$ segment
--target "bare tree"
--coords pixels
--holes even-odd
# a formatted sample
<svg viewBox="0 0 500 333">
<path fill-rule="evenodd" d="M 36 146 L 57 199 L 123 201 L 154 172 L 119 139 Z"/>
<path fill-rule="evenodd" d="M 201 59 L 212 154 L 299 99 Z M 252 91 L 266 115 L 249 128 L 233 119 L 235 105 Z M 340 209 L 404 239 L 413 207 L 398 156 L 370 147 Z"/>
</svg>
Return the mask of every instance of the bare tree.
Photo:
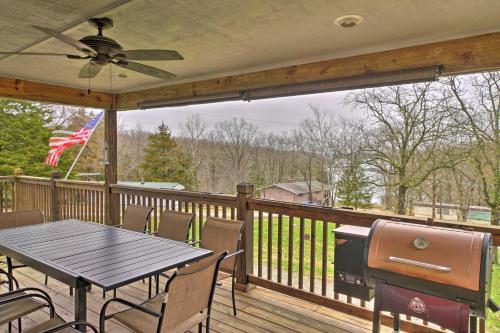
<svg viewBox="0 0 500 333">
<path fill-rule="evenodd" d="M 371 123 L 364 132 L 365 148 L 368 165 L 379 171 L 390 184 L 384 184 L 397 187 L 397 212 L 402 215 L 407 211 L 409 190 L 418 186 L 424 181 L 436 170 L 447 166 L 450 162 L 449 156 L 439 151 L 446 136 L 445 114 L 442 110 L 442 99 L 438 98 L 437 93 L 432 84 L 414 84 L 405 86 L 397 86 L 364 90 L 359 92 L 355 92 L 348 96 L 347 101 L 364 109 L 370 117 Z M 439 158 L 435 158 L 437 154 L 441 154 Z"/>
<path fill-rule="evenodd" d="M 142 176 L 142 172 L 140 166 L 142 162 L 144 154 L 144 149 L 147 145 L 149 132 L 145 130 L 139 121 L 134 128 L 128 130 L 124 128 L 123 123 L 120 123 L 120 126 L 118 136 L 118 158 L 119 162 L 118 167 L 118 171 L 119 179 L 130 180 L 140 180 Z"/>
<path fill-rule="evenodd" d="M 468 157 L 474 166 L 479 176 L 479 184 L 483 199 L 491 210 L 491 224 L 500 225 L 500 72 L 489 72 L 467 77 L 452 77 L 447 82 L 449 93 L 448 104 L 449 114 L 468 141 Z"/>
<path fill-rule="evenodd" d="M 224 171 L 232 173 L 233 184 L 231 185 L 234 191 L 234 185 L 247 179 L 250 167 L 251 155 L 253 154 L 255 141 L 259 133 L 256 126 L 242 118 L 234 118 L 216 123 L 213 133 L 214 140 L 223 147 L 220 152 L 230 166 Z"/>
<path fill-rule="evenodd" d="M 207 130 L 207 123 L 201 118 L 199 114 L 191 114 L 181 125 L 182 135 L 185 140 L 183 145 L 186 149 L 190 165 L 190 174 L 193 175 L 194 183 L 194 188 L 198 189 L 199 185 L 198 176 L 199 171 L 206 157 L 201 152 L 200 146 L 205 138 Z"/>
<path fill-rule="evenodd" d="M 309 139 L 302 128 L 300 128 L 293 131 L 290 142 L 294 152 L 294 166 L 306 183 L 308 187 L 308 200 L 313 201 L 312 190 L 312 181 L 314 180 L 315 170 L 319 161 L 318 147 Z"/>
</svg>

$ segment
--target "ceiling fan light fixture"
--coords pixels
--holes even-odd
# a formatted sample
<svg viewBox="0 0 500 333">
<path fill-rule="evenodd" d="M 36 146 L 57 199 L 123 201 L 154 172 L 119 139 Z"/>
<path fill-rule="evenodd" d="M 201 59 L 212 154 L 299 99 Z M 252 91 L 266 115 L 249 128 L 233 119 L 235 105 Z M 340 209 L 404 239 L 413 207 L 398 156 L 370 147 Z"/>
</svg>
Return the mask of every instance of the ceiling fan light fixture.
<svg viewBox="0 0 500 333">
<path fill-rule="evenodd" d="M 339 17 L 335 19 L 335 24 L 343 28 L 351 28 L 356 26 L 362 23 L 364 19 L 361 15 L 349 14 L 351 15 L 347 15 Z"/>
</svg>

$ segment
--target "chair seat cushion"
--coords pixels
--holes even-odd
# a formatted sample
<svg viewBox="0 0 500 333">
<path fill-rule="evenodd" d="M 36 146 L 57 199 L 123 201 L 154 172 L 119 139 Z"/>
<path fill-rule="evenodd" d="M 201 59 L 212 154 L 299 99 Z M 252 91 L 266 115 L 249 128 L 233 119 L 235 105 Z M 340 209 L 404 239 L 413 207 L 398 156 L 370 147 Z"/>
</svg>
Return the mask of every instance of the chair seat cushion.
<svg viewBox="0 0 500 333">
<path fill-rule="evenodd" d="M 0 325 L 2 325 L 33 312 L 42 308 L 45 307 L 45 304 L 34 299 L 27 298 L 25 299 L 18 300 L 6 304 L 0 305 Z M 0 296 L 0 300 L 9 299 L 5 296 Z M 21 295 L 21 293 L 19 293 L 8 297 L 13 297 Z"/>
<path fill-rule="evenodd" d="M 23 330 L 23 333 L 38 333 L 55 327 L 61 325 L 65 323 L 62 319 L 58 317 L 54 317 L 33 327 L 26 329 L 28 330 Z M 56 331 L 59 333 L 73 333 L 78 332 L 78 331 L 70 327 L 64 329 Z"/>
<path fill-rule="evenodd" d="M 114 314 L 112 318 L 123 324 L 135 332 L 142 333 L 156 332 L 159 318 L 153 316 L 131 307 L 130 309 Z M 183 333 L 190 330 L 193 327 L 207 318 L 207 315 L 203 313 L 198 313 L 187 320 L 167 332 L 172 333 Z M 156 312 L 160 312 L 164 295 L 160 294 L 141 304 L 141 305 Z"/>
</svg>

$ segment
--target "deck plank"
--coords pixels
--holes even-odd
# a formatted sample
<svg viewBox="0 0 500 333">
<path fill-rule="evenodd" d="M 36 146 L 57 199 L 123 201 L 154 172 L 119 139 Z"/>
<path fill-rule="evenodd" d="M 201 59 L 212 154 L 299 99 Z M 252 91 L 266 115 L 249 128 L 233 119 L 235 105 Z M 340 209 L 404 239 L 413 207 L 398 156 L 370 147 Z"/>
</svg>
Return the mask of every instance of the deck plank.
<svg viewBox="0 0 500 333">
<path fill-rule="evenodd" d="M 319 333 L 323 332 L 342 333 L 351 332 L 362 333 L 369 332 L 371 326 L 370 322 L 343 314 L 305 301 L 258 287 L 254 288 L 247 292 L 237 291 L 237 298 L 238 314 L 236 318 L 232 314 L 232 308 L 230 286 L 226 280 L 222 286 L 218 287 L 214 299 L 211 326 L 211 333 L 265 333 L 269 332 L 280 333 L 296 332 Z M 30 268 L 24 268 L 15 270 L 15 275 L 22 286 L 33 286 L 46 290 L 53 299 L 58 313 L 66 320 L 73 320 L 74 299 L 69 294 L 69 287 L 53 279 L 49 279 L 48 287 L 43 284 L 45 275 Z M 104 301 L 112 297 L 112 293 L 108 291 L 106 299 L 102 299 L 102 290 L 94 286 L 88 294 L 88 318 L 92 323 L 97 324 L 100 310 Z M 118 295 L 133 302 L 140 302 L 146 300 L 148 287 L 147 283 L 138 282 L 118 289 Z M 23 328 L 28 328 L 47 319 L 48 315 L 47 311 L 39 311 L 23 318 Z M 108 332 L 131 332 L 124 327 L 110 319 L 107 324 Z M 119 306 L 112 306 L 109 311 L 117 311 L 123 308 Z M 0 328 L 0 332 L 7 332 L 6 325 Z M 383 332 L 391 332 L 388 328 L 384 327 Z M 164 279 L 160 285 L 164 287 Z"/>
</svg>

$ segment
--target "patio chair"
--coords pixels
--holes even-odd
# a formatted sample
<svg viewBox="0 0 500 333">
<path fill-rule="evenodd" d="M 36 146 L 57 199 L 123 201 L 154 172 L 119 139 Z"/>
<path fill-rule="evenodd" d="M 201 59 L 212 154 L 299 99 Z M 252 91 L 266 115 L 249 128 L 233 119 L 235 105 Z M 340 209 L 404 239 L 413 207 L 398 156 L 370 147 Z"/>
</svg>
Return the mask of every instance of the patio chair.
<svg viewBox="0 0 500 333">
<path fill-rule="evenodd" d="M 218 281 L 224 280 L 231 277 L 231 287 L 233 311 L 234 316 L 236 316 L 235 286 L 236 280 L 235 271 L 236 273 L 236 257 L 244 251 L 240 247 L 241 236 L 245 222 L 239 221 L 234 221 L 212 217 L 208 217 L 201 231 L 201 238 L 199 243 L 200 247 L 211 250 L 215 253 L 226 251 L 230 254 L 220 265 L 221 270 L 218 275 Z"/>
<path fill-rule="evenodd" d="M 153 233 L 157 236 L 177 241 L 184 242 L 188 241 L 189 235 L 189 231 L 192 224 L 196 215 L 192 213 L 188 213 L 175 211 L 166 210 L 161 214 L 160 219 L 160 223 L 157 231 Z"/>
<path fill-rule="evenodd" d="M 8 323 L 8 332 L 12 332 L 12 326 L 11 322 L 17 319 L 19 333 L 22 329 L 21 317 L 49 306 L 51 313 L 53 313 L 54 308 L 44 301 L 50 300 L 49 296 L 45 291 L 35 288 L 26 288 L 20 289 L 17 279 L 11 274 L 0 268 L 0 285 L 9 284 L 9 291 L 0 295 L 0 326 Z"/>
<path fill-rule="evenodd" d="M 120 298 L 115 298 L 108 301 L 103 305 L 100 315 L 100 331 L 105 333 L 105 321 L 112 318 L 136 332 L 147 333 L 151 332 L 166 333 L 183 333 L 198 325 L 198 332 L 202 332 L 204 320 L 206 324 L 206 332 L 210 331 L 210 321 L 211 309 L 215 287 L 217 280 L 217 274 L 221 261 L 226 257 L 226 251 L 212 256 L 204 260 L 176 271 L 167 282 L 164 293 L 157 295 L 141 304 L 136 304 Z M 106 313 L 108 306 L 114 302 L 129 306 L 127 310 L 108 315 Z"/>
<path fill-rule="evenodd" d="M 175 211 L 166 210 L 161 214 L 160 219 L 160 223 L 157 231 L 152 233 L 156 236 L 173 240 L 181 242 L 185 242 L 189 241 L 189 234 L 190 228 L 193 222 L 196 215 L 192 213 L 188 213 Z M 156 285 L 156 292 L 158 295 L 159 289 L 159 274 L 155 275 Z M 151 298 L 151 277 L 149 277 L 148 298 Z"/>
<path fill-rule="evenodd" d="M 72 332 L 80 332 L 72 327 L 77 325 L 89 327 L 95 333 L 99 333 L 97 328 L 90 323 L 79 321 L 70 322 L 66 323 L 55 311 L 55 308 L 49 295 L 45 292 L 37 288 L 22 288 L 0 295 L 0 326 L 9 322 L 9 333 L 11 330 L 10 320 L 18 319 L 18 328 L 21 333 L 21 317 L 29 314 L 35 311 L 48 307 L 49 309 L 49 319 L 37 325 L 26 330 L 22 330 L 23 333 L 35 333 L 64 331 L 65 333 Z M 9 274 L 8 276 L 18 285 L 13 276 Z"/>
<path fill-rule="evenodd" d="M 153 208 L 144 206 L 136 205 L 128 205 L 124 213 L 123 217 L 122 224 L 115 225 L 115 227 L 120 227 L 127 230 L 144 233 L 147 232 L 149 219 L 152 212 Z M 103 297 L 104 299 L 107 291 L 103 290 Z M 113 290 L 114 297 L 116 297 L 116 289 Z"/>
<path fill-rule="evenodd" d="M 150 217 L 153 208 L 144 206 L 136 205 L 128 205 L 125 211 L 123 216 L 123 220 L 121 225 L 115 225 L 127 230 L 139 232 L 143 233 L 147 231 L 148 224 Z"/>
<path fill-rule="evenodd" d="M 40 209 L 34 209 L 30 210 L 17 211 L 13 212 L 0 213 L 0 229 L 4 229 L 9 228 L 18 227 L 36 224 L 42 224 L 44 221 L 43 215 Z M 8 274 L 13 274 L 14 269 L 26 267 L 25 265 L 15 262 L 13 262 L 11 258 L 7 257 L 6 260 Z"/>
</svg>

